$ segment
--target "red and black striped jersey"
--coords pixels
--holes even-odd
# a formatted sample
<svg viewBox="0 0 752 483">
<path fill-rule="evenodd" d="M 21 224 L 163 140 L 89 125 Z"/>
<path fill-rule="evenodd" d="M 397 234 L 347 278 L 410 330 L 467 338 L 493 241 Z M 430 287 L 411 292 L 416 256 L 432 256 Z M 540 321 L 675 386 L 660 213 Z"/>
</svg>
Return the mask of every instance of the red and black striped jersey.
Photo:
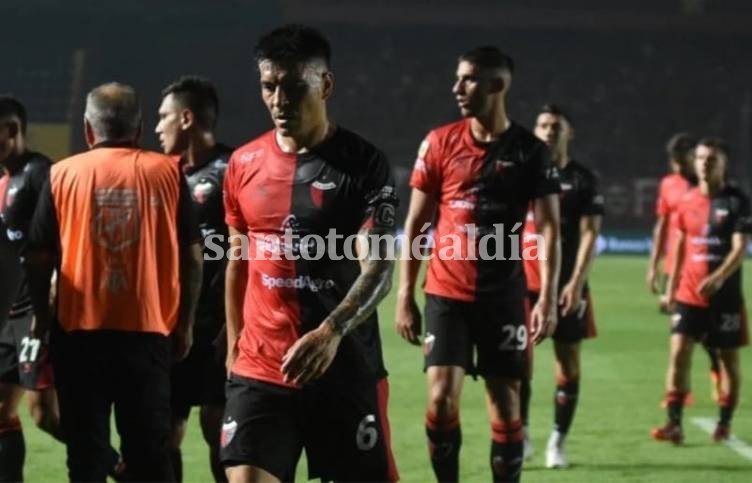
<svg viewBox="0 0 752 483">
<path fill-rule="evenodd" d="M 721 289 L 709 299 L 697 293 L 699 286 L 704 279 L 721 265 L 731 250 L 733 233 L 752 234 L 752 222 L 748 198 L 739 190 L 728 185 L 719 192 L 711 196 L 702 193 L 701 188 L 693 188 L 682 197 L 677 208 L 677 219 L 678 229 L 684 233 L 684 254 L 676 296 L 676 300 L 683 303 L 703 307 L 715 306 L 736 307 L 741 303 L 742 291 L 742 280 L 741 269 L 737 270 L 726 280 Z"/>
<path fill-rule="evenodd" d="M 552 163 L 548 148 L 530 132 L 513 122 L 507 130 L 491 143 L 480 143 L 472 136 L 469 118 L 432 130 L 421 145 L 410 183 L 412 187 L 435 196 L 438 201 L 438 211 L 435 223 L 435 243 L 433 256 L 429 262 L 425 285 L 426 293 L 464 301 L 495 297 L 502 291 L 517 286 L 525 287 L 522 261 L 522 228 L 530 200 L 560 192 L 558 171 Z M 484 236 L 500 232 L 502 241 L 495 248 L 502 252 L 486 251 L 492 257 L 482 257 L 480 242 Z M 461 252 L 455 260 L 453 246 L 459 245 Z"/>
<path fill-rule="evenodd" d="M 239 375 L 285 386 L 280 369 L 283 355 L 301 335 L 317 327 L 343 299 L 361 272 L 359 261 L 351 256 L 353 238 L 364 226 L 375 225 L 393 231 L 397 201 L 390 167 L 383 153 L 359 136 L 340 127 L 330 137 L 309 152 L 300 154 L 284 153 L 278 145 L 273 130 L 234 151 L 225 178 L 224 200 L 227 225 L 249 236 L 248 282 L 245 294 L 243 313 L 244 326 L 239 341 L 239 354 L 232 370 Z M 345 381 L 355 379 L 377 379 L 385 376 L 377 317 L 375 312 L 367 321 L 343 338 L 334 361 L 321 381 Z M 332 233 L 339 237 L 333 240 L 335 251 L 312 245 L 315 235 L 322 238 Z M 286 246 L 285 233 L 293 236 L 291 246 Z"/>
</svg>

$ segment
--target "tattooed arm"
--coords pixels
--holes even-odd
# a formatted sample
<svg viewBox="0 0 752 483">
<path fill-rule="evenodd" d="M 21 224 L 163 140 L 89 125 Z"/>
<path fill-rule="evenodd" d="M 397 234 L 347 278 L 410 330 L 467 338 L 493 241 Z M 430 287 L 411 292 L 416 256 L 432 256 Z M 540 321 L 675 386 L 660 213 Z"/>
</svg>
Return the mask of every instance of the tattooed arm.
<svg viewBox="0 0 752 483">
<path fill-rule="evenodd" d="M 286 381 L 293 381 L 299 385 L 320 377 L 332 363 L 342 338 L 368 319 L 373 313 L 378 305 L 390 290 L 394 263 L 394 233 L 392 228 L 367 228 L 361 231 L 357 247 L 361 264 L 361 272 L 344 298 L 339 304 L 316 329 L 306 334 L 293 345 L 284 356 L 282 370 Z M 381 238 L 376 244 L 363 243 L 363 236 L 370 241 Z M 367 250 L 367 255 L 363 258 L 363 250 Z"/>
</svg>

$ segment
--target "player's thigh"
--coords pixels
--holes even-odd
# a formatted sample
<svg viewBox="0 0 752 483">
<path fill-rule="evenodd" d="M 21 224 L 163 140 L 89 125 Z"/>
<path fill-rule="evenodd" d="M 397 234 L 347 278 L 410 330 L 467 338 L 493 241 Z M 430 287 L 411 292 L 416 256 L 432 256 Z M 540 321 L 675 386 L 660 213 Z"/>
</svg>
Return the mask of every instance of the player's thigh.
<svg viewBox="0 0 752 483">
<path fill-rule="evenodd" d="M 302 450 L 303 440 L 299 422 L 301 408 L 299 391 L 243 377 L 233 374 L 227 383 L 226 392 L 227 396 L 220 438 L 220 459 L 230 475 L 236 468 L 241 469 L 241 474 L 247 472 L 249 468 L 261 469 L 278 479 L 283 481 L 293 474 Z"/>
<path fill-rule="evenodd" d="M 0 424 L 7 422 L 18 416 L 18 408 L 20 401 L 23 396 L 24 392 L 23 388 L 15 384 L 0 383 Z"/>
<path fill-rule="evenodd" d="M 391 447 L 391 437 L 387 411 L 389 388 L 387 379 L 371 382 L 362 382 L 337 386 L 318 387 L 306 393 L 305 443 L 309 466 L 309 478 L 320 478 L 324 481 L 372 481 L 377 482 L 396 481 L 398 477 Z"/>
<path fill-rule="evenodd" d="M 465 371 L 462 367 L 456 366 L 431 366 L 426 369 L 427 379 L 428 401 L 429 407 L 438 412 L 445 411 L 453 413 L 458 411 L 464 381 Z"/>
<path fill-rule="evenodd" d="M 500 377 L 520 380 L 529 377 L 529 339 L 525 295 L 524 290 L 513 290 L 496 298 L 477 301 L 472 306 L 471 337 L 477 351 L 477 373 L 484 377 Z"/>
<path fill-rule="evenodd" d="M 247 465 L 237 465 L 239 466 L 229 467 L 226 470 L 226 475 L 229 483 L 279 483 L 281 480 L 270 473 L 262 469 Z"/>
<path fill-rule="evenodd" d="M 470 303 L 433 295 L 427 293 L 426 297 L 425 320 L 426 329 L 424 340 L 425 367 L 440 366 L 454 366 L 463 368 L 467 372 L 473 372 L 473 363 L 472 359 L 473 347 L 469 330 L 469 313 Z"/>
</svg>

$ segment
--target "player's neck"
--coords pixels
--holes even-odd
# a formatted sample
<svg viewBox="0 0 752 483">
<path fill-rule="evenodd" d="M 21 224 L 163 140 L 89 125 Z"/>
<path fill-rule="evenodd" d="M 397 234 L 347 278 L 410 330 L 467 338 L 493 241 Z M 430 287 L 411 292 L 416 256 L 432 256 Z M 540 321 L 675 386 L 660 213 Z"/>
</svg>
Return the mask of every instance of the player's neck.
<svg viewBox="0 0 752 483">
<path fill-rule="evenodd" d="M 511 122 L 503 109 L 488 116 L 471 118 L 471 132 L 474 139 L 482 143 L 492 142 L 502 134 L 510 127 Z"/>
<path fill-rule="evenodd" d="M 204 133 L 192 138 L 184 155 L 184 160 L 187 165 L 191 167 L 201 166 L 210 160 L 216 143 L 214 136 L 210 133 Z"/>
<path fill-rule="evenodd" d="M 673 161 L 671 163 L 671 170 L 672 174 L 681 174 L 682 168 L 681 164 Z"/>
<path fill-rule="evenodd" d="M 564 169 L 571 160 L 566 150 L 561 150 L 563 151 L 553 153 L 553 160 L 556 164 L 559 169 Z"/>
<path fill-rule="evenodd" d="M 712 196 L 716 194 L 721 191 L 725 187 L 725 183 L 723 181 L 715 182 L 710 182 L 702 179 L 699 183 L 699 188 L 702 193 L 707 196 Z"/>
<path fill-rule="evenodd" d="M 282 136 L 279 131 L 275 131 L 275 135 L 276 141 L 281 150 L 286 153 L 295 153 L 299 154 L 306 153 L 329 137 L 334 132 L 334 125 L 326 118 L 324 122 L 318 123 L 310 130 L 297 136 Z"/>
</svg>

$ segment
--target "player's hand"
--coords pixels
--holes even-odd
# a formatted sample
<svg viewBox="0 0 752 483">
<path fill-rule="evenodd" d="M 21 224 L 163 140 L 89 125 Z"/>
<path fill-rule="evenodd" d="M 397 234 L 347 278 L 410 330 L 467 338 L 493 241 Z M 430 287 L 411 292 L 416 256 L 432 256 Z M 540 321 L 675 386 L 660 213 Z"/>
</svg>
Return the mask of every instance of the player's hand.
<svg viewBox="0 0 752 483">
<path fill-rule="evenodd" d="M 559 300 L 559 304 L 562 308 L 562 315 L 567 316 L 575 312 L 580 306 L 582 298 L 582 286 L 576 281 L 570 281 L 563 287 Z"/>
<path fill-rule="evenodd" d="M 342 336 L 326 321 L 318 327 L 297 340 L 288 350 L 282 359 L 281 370 L 284 376 L 284 381 L 301 385 L 321 377 L 331 364 L 335 356 Z"/>
<path fill-rule="evenodd" d="M 705 297 L 709 297 L 719 291 L 722 286 L 724 282 L 723 278 L 717 275 L 711 274 L 703 279 L 700 283 L 698 287 L 697 291 L 701 296 Z"/>
<path fill-rule="evenodd" d="M 178 325 L 173 332 L 172 336 L 173 338 L 173 361 L 178 362 L 186 358 L 193 344 L 193 330 L 192 325 Z"/>
<path fill-rule="evenodd" d="M 531 338 L 534 344 L 539 344 L 547 337 L 553 335 L 557 324 L 557 318 L 556 305 L 547 299 L 539 298 L 531 313 Z"/>
<path fill-rule="evenodd" d="M 396 331 L 400 336 L 411 344 L 416 345 L 420 345 L 420 336 L 422 332 L 422 318 L 420 312 L 413 296 L 399 296 L 396 311 L 395 321 Z"/>
<path fill-rule="evenodd" d="M 654 294 L 660 294 L 660 289 L 658 281 L 658 275 L 655 267 L 651 266 L 648 269 L 646 277 L 646 282 L 650 291 Z"/>
</svg>

